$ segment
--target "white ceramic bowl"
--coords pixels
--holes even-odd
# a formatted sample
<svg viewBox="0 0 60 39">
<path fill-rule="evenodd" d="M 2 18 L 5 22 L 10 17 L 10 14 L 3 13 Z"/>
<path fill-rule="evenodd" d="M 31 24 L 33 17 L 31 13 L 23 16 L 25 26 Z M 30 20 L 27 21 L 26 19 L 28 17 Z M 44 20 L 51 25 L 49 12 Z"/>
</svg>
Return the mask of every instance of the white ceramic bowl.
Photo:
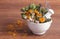
<svg viewBox="0 0 60 39">
<path fill-rule="evenodd" d="M 51 21 L 44 23 L 36 23 L 28 21 L 27 22 L 28 26 L 33 33 L 39 35 L 41 35 L 45 33 L 49 28 L 51 26 L 52 20 Z"/>
</svg>

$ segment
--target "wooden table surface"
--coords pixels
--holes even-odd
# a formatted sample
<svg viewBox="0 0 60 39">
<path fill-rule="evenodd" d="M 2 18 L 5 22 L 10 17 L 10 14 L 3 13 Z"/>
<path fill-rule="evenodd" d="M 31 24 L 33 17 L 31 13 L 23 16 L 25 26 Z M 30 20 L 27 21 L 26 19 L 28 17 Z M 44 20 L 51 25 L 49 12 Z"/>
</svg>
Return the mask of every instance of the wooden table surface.
<svg viewBox="0 0 60 39">
<path fill-rule="evenodd" d="M 33 0 L 34 1 L 30 0 L 25 0 L 27 1 L 23 0 L 0 0 L 0 39 L 14 39 L 11 35 L 7 34 L 6 31 L 7 29 L 6 28 L 7 24 L 15 22 L 17 19 L 21 19 L 22 21 L 20 14 L 20 9 L 25 6 L 30 4 L 31 3 L 35 2 L 33 3 L 37 4 L 41 3 L 44 4 L 44 1 L 42 0 L 37 0 L 39 1 Z M 20 34 L 22 33 L 18 33 L 15 39 L 60 39 L 60 0 L 49 0 L 49 2 L 52 8 L 54 9 L 55 13 L 52 17 L 53 21 L 53 22 L 50 28 L 45 35 L 39 36 L 32 34 L 31 33 L 27 36 L 24 36 Z M 24 26 L 26 26 L 25 24 Z M 27 33 L 28 33 L 28 32 L 27 31 Z M 25 32 L 25 34 L 26 34 L 26 33 Z M 30 36 L 30 34 L 31 34 L 31 35 Z"/>
</svg>

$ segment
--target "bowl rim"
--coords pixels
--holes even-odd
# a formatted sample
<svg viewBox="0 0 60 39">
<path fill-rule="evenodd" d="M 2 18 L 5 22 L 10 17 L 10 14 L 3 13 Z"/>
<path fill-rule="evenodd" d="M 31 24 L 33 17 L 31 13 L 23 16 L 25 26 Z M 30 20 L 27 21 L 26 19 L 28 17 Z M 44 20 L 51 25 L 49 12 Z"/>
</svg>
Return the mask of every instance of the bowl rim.
<svg viewBox="0 0 60 39">
<path fill-rule="evenodd" d="M 28 21 L 26 21 L 34 24 L 41 24 L 52 23 L 52 18 L 51 20 L 43 23 L 36 23 Z"/>
</svg>

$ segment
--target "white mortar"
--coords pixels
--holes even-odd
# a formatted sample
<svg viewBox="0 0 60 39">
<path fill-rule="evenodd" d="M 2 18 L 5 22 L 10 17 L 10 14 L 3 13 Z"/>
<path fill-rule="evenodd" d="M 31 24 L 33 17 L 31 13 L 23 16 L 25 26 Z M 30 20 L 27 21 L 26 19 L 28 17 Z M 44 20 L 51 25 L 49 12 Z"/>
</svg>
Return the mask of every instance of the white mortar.
<svg viewBox="0 0 60 39">
<path fill-rule="evenodd" d="M 28 26 L 33 33 L 38 35 L 42 35 L 43 34 L 50 28 L 52 21 L 51 19 L 51 21 L 44 23 L 36 23 L 28 21 L 27 22 Z"/>
</svg>

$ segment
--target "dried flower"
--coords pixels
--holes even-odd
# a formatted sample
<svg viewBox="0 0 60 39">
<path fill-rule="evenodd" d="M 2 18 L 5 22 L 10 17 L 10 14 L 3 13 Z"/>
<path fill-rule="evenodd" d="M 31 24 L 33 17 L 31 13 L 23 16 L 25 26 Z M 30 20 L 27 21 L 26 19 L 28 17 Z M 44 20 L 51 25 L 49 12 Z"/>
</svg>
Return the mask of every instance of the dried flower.
<svg viewBox="0 0 60 39">
<path fill-rule="evenodd" d="M 45 19 L 46 18 L 43 17 L 39 18 L 39 22 L 43 23 L 44 21 L 45 23 Z"/>
<path fill-rule="evenodd" d="M 33 13 L 33 10 L 31 9 L 28 10 L 29 13 Z"/>
<path fill-rule="evenodd" d="M 16 24 L 17 22 L 17 26 L 18 25 L 22 26 L 22 21 L 21 20 L 17 20 Z"/>
<path fill-rule="evenodd" d="M 12 30 L 13 31 L 15 29 L 13 24 L 10 24 L 7 26 L 8 30 Z"/>
<path fill-rule="evenodd" d="M 34 13 L 38 14 L 39 13 L 38 10 L 37 11 L 35 8 Z"/>
</svg>

